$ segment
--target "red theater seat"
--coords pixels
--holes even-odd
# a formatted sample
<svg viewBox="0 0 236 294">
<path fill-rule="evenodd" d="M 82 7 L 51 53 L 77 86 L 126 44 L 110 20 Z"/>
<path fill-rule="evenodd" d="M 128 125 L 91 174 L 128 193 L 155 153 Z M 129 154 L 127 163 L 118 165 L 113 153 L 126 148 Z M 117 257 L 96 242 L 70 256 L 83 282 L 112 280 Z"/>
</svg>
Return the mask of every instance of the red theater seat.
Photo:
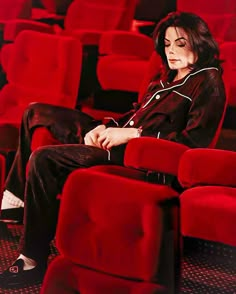
<svg viewBox="0 0 236 294">
<path fill-rule="evenodd" d="M 177 9 L 181 11 L 185 11 L 192 12 L 196 13 L 200 15 L 203 14 L 216 14 L 221 15 L 219 14 L 235 13 L 236 11 L 236 2 L 231 0 L 232 1 L 216 0 L 208 0 L 206 3 L 205 0 L 191 1 L 182 0 L 178 0 L 176 1 L 177 5 Z"/>
<path fill-rule="evenodd" d="M 236 41 L 234 42 L 225 42 L 222 44 L 220 46 L 221 57 L 224 62 L 223 64 L 226 77 L 228 84 L 229 89 L 228 98 L 228 104 L 231 106 L 236 107 L 236 87 L 235 83 L 236 77 L 236 64 L 235 55 L 236 45 Z M 235 126 L 236 128 L 236 124 L 235 122 Z"/>
<path fill-rule="evenodd" d="M 181 232 L 183 236 L 198 238 L 225 244 L 232 246 L 236 246 L 236 228 L 235 224 L 236 220 L 236 174 L 235 170 L 236 164 L 236 153 L 230 151 L 206 149 L 196 149 L 185 152 L 180 161 L 179 170 L 179 181 L 186 190 L 182 194 L 180 198 L 181 206 Z"/>
<path fill-rule="evenodd" d="M 102 95 L 107 98 L 101 99 L 95 95 L 92 107 L 84 106 L 82 110 L 98 119 L 102 119 L 106 116 L 110 116 L 115 117 L 119 116 L 121 112 L 125 112 L 132 108 L 132 102 L 137 102 L 141 100 L 151 79 L 159 71 L 161 63 L 159 56 L 153 51 L 154 47 L 152 38 L 137 33 L 131 32 L 110 31 L 102 34 L 99 45 L 99 52 L 100 56 L 97 65 L 97 76 L 101 89 Z M 136 94 L 134 99 L 132 95 L 131 94 Z"/>
<path fill-rule="evenodd" d="M 15 20 L 7 24 L 4 31 L 4 41 L 13 41 L 19 32 L 26 29 L 35 30 L 46 32 L 53 34 L 73 35 L 79 38 L 84 45 L 97 45 L 99 41 L 101 33 L 107 30 L 117 29 L 124 30 L 130 30 L 132 22 L 137 0 L 102 0 L 98 1 L 92 0 L 74 0 L 70 5 L 67 11 L 64 22 L 64 30 L 52 26 L 29 20 L 25 21 Z"/>
<path fill-rule="evenodd" d="M 236 41 L 235 27 L 236 25 L 236 9 L 235 12 L 231 11 L 233 12 L 227 14 L 222 12 L 221 14 L 200 14 L 200 15 L 207 23 L 212 34 L 215 38 L 219 44 L 226 42 L 229 42 Z"/>
<path fill-rule="evenodd" d="M 1 105 L 0 116 L 0 133 L 5 149 L 8 141 L 14 140 L 13 146 L 9 142 L 9 149 L 16 149 L 18 140 L 18 134 L 9 132 L 7 137 L 1 136 L 6 133 L 6 128 L 12 127 L 18 130 L 23 112 L 25 108 L 29 103 L 36 102 L 43 102 L 73 108 L 75 107 L 81 71 L 82 47 L 80 42 L 72 37 L 56 36 L 30 31 L 23 31 L 17 38 L 15 44 L 12 49 L 10 56 L 6 55 L 8 62 L 2 62 L 6 65 L 8 83 L 0 90 L 0 101 Z"/>
<path fill-rule="evenodd" d="M 126 293 L 141 294 L 168 293 L 174 293 L 178 286 L 175 282 L 175 277 L 178 273 L 179 263 L 178 214 L 177 210 L 178 202 L 178 193 L 167 186 L 151 184 L 96 172 L 89 170 L 77 170 L 70 175 L 65 185 L 61 201 L 61 205 L 56 237 L 56 241 L 61 257 L 55 259 L 50 265 L 41 290 L 41 294 L 52 293 L 70 293 L 74 292 L 95 294 Z"/>
<path fill-rule="evenodd" d="M 67 180 L 63 191 L 56 238 L 59 251 L 61 256 L 56 258 L 50 265 L 43 283 L 41 294 L 57 293 L 60 289 L 60 293 L 85 292 L 100 294 L 113 293 L 178 293 L 178 280 L 172 284 L 174 272 L 179 277 L 179 258 L 182 249 L 179 245 L 180 229 L 182 235 L 224 244 L 231 246 L 236 246 L 235 212 L 236 208 L 236 180 L 235 176 L 236 154 L 230 151 L 198 148 L 192 149 L 176 144 L 170 154 L 172 142 L 160 141 L 163 146 L 158 150 L 159 158 L 164 159 L 154 162 L 150 159 L 149 166 L 155 170 L 177 174 L 179 182 L 185 190 L 181 195 L 168 186 L 152 184 L 105 173 L 98 172 L 92 168 L 73 172 Z M 166 283 L 160 280 L 160 276 L 149 270 L 151 269 L 160 274 L 172 289 L 166 287 Z M 129 156 L 131 165 L 136 166 L 137 157 Z M 180 199 L 180 228 L 178 220 L 178 199 Z M 146 165 L 141 156 L 138 167 Z M 170 250 L 166 254 L 156 248 Z M 166 274 L 167 267 L 171 270 Z M 163 242 L 168 242 L 163 247 Z"/>
<path fill-rule="evenodd" d="M 206 2 L 203 0 L 195 1 L 177 0 L 176 2 L 177 6 L 177 10 L 182 11 L 192 12 L 197 14 L 203 18 L 207 23 L 212 33 L 215 38 L 219 43 L 231 41 L 236 41 L 236 37 L 234 28 L 236 23 L 236 1 L 210 0 Z"/>
<path fill-rule="evenodd" d="M 129 82 L 132 81 L 133 89 L 138 92 L 138 101 L 141 101 L 142 98 L 150 81 L 154 74 L 156 74 L 160 66 L 160 60 L 158 55 L 153 50 L 153 41 L 148 37 L 133 33 L 112 31 L 103 34 L 101 40 L 101 48 L 103 48 L 101 52 L 105 52 L 108 54 L 100 57 L 101 59 L 98 64 L 98 77 L 104 90 L 113 89 L 117 88 L 120 83 L 120 89 L 126 90 L 130 89 Z M 55 144 L 55 140 L 51 135 L 48 130 L 42 128 L 38 128 L 33 135 L 31 148 L 34 150 L 42 145 Z M 111 116 L 115 118 L 119 117 L 122 114 L 115 112 L 97 108 L 93 105 L 92 107 L 86 106 L 82 106 L 82 111 L 90 115 L 99 120 L 107 116 Z M 120 81 L 115 81 L 109 78 L 109 72 L 112 68 L 116 71 L 119 66 L 119 70 L 117 74 L 117 79 Z M 133 75 L 135 71 L 135 77 L 126 75 L 127 64 L 134 63 L 136 67 L 131 69 Z M 110 58 L 114 61 L 109 64 Z M 127 44 L 128 40 L 130 41 L 130 36 L 132 41 Z M 125 40 L 126 40 L 125 44 L 120 42 Z M 113 99 L 112 94 L 110 98 L 111 101 Z M 137 83 L 135 83 L 135 79 L 137 79 Z M 125 104 L 125 101 L 120 100 Z"/>
<path fill-rule="evenodd" d="M 31 17 L 31 13 L 32 5 L 31 0 L 0 0 L 0 30 L 3 30 L 4 26 L 5 26 L 6 22 L 15 19 L 28 19 Z"/>
</svg>

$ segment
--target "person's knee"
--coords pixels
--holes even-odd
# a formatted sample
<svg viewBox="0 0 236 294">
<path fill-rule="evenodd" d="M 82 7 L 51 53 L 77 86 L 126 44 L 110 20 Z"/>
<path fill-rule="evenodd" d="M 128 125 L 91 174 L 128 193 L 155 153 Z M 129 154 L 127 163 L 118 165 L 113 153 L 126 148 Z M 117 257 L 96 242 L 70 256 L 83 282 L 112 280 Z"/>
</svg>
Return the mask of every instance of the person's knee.
<svg viewBox="0 0 236 294">
<path fill-rule="evenodd" d="M 25 109 L 23 115 L 23 121 L 27 121 L 35 111 L 36 110 L 43 104 L 39 102 L 33 102 L 29 104 Z"/>
<path fill-rule="evenodd" d="M 37 171 L 37 173 L 41 171 L 44 172 L 44 170 L 50 157 L 50 154 L 54 151 L 52 150 L 51 150 L 50 146 L 43 146 L 36 149 L 36 150 L 31 153 L 28 163 L 28 175 Z"/>
</svg>

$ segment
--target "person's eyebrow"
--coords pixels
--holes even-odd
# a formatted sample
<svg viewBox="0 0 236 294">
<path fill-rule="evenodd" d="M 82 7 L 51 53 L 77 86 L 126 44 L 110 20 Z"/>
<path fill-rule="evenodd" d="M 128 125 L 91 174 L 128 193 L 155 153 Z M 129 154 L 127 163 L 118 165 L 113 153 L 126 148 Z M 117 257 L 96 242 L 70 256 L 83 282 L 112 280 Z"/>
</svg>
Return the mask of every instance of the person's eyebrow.
<svg viewBox="0 0 236 294">
<path fill-rule="evenodd" d="M 176 39 L 175 42 L 180 40 L 184 40 L 187 41 L 187 39 L 183 37 L 180 37 Z"/>
<path fill-rule="evenodd" d="M 175 42 L 180 40 L 184 40 L 187 41 L 187 39 L 183 37 L 180 37 L 176 39 Z M 166 38 L 163 39 L 167 41 L 170 42 L 170 40 Z"/>
</svg>

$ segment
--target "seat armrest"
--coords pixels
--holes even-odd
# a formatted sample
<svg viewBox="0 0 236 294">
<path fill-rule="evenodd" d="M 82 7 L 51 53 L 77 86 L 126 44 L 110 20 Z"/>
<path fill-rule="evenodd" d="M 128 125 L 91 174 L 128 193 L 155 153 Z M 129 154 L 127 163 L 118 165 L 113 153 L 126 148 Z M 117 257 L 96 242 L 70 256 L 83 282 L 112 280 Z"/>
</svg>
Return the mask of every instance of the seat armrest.
<svg viewBox="0 0 236 294">
<path fill-rule="evenodd" d="M 148 137 L 142 137 L 140 138 L 136 138 L 129 141 L 126 148 L 124 162 L 126 167 L 131 167 L 137 169 L 145 170 L 164 173 L 173 175 L 177 176 L 178 170 L 179 161 L 184 152 L 190 148 L 185 145 L 165 140 Z"/>
<path fill-rule="evenodd" d="M 196 148 L 198 149 L 192 149 L 185 152 L 180 161 L 178 173 L 178 178 L 180 183 L 183 187 L 188 188 L 201 185 L 214 185 L 236 187 L 236 152 L 226 150 L 210 149 Z"/>
<path fill-rule="evenodd" d="M 25 30 L 30 30 L 37 31 L 45 33 L 54 34 L 54 27 L 47 24 L 41 23 L 37 21 L 27 20 L 19 19 L 15 19 L 13 20 L 7 21 L 5 24 L 3 35 L 3 37 L 4 41 L 11 42 L 13 42 L 18 34 L 22 31 Z"/>
<path fill-rule="evenodd" d="M 153 40 L 149 37 L 145 35 L 134 32 L 128 31 L 123 31 L 114 30 L 108 31 L 103 33 L 100 39 L 99 48 L 99 53 L 102 55 L 114 54 L 135 56 L 139 57 L 143 59 L 149 59 L 154 49 Z"/>
</svg>

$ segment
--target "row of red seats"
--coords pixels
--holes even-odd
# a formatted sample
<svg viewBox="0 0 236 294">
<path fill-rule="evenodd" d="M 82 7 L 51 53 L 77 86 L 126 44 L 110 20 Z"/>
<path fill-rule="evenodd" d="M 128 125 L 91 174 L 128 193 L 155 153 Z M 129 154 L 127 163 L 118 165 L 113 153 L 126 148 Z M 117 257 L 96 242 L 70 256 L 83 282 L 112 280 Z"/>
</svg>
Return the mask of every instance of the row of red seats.
<svg viewBox="0 0 236 294">
<path fill-rule="evenodd" d="M 114 177 L 115 184 L 118 180 L 117 184 L 112 185 L 113 189 L 115 185 L 122 188 L 128 194 L 121 193 L 127 196 L 127 200 L 132 201 L 138 201 L 138 205 L 142 205 L 142 213 L 147 209 L 146 207 L 148 204 L 144 201 L 147 201 L 146 193 L 151 189 L 151 195 L 155 195 L 153 199 L 153 205 L 154 212 L 149 216 L 155 218 L 150 220 L 150 222 L 158 217 L 159 222 L 156 221 L 155 226 L 151 223 L 151 227 L 145 225 L 145 230 L 150 231 L 151 235 L 150 240 L 143 249 L 145 254 L 150 254 L 149 256 L 154 256 L 153 263 L 149 263 L 150 268 L 146 268 L 142 263 L 141 257 L 140 253 L 138 252 L 140 256 L 137 260 L 141 265 L 137 268 L 141 271 L 137 273 L 133 271 L 137 266 L 130 268 L 130 272 L 124 272 L 126 265 L 122 263 L 118 268 L 116 263 L 110 263 L 101 268 L 99 267 L 97 263 L 93 264 L 90 260 L 80 260 L 81 256 L 75 252 L 79 252 L 78 248 L 81 248 L 82 253 L 88 247 L 84 247 L 83 243 L 79 243 L 81 238 L 81 232 L 73 231 L 71 230 L 73 237 L 78 236 L 78 240 L 74 241 L 76 248 L 70 245 L 70 250 L 65 247 L 66 249 L 61 245 L 59 241 L 58 246 L 61 251 L 66 258 L 61 258 L 55 261 L 56 267 L 56 273 L 58 266 L 60 270 L 63 264 L 64 272 L 65 274 L 66 270 L 75 272 L 75 276 L 72 281 L 66 278 L 65 283 L 69 283 L 69 286 L 73 286 L 73 283 L 78 283 L 78 280 L 83 283 L 84 276 L 85 274 L 85 289 L 88 287 L 87 282 L 91 279 L 95 280 L 99 283 L 101 283 L 100 287 L 108 287 L 107 283 L 112 285 L 112 288 L 117 283 L 118 290 L 121 287 L 128 287 L 128 289 L 135 289 L 141 285 L 135 280 L 141 279 L 145 281 L 144 285 L 142 285 L 144 294 L 158 289 L 161 291 L 165 291 L 166 283 L 159 278 L 159 276 L 155 276 L 155 284 L 153 278 L 154 272 L 149 270 L 154 268 L 158 263 L 160 267 L 160 272 L 166 270 L 168 264 L 169 267 L 176 271 L 180 268 L 178 257 L 180 253 L 178 233 L 179 225 L 175 217 L 178 212 L 178 206 L 176 202 L 168 204 L 166 209 L 170 209 L 169 213 L 171 212 L 170 216 L 171 226 L 167 228 L 164 224 L 162 219 L 160 219 L 160 214 L 159 210 L 165 209 L 161 207 L 154 209 L 158 203 L 165 205 L 161 202 L 159 197 L 165 197 L 160 199 L 168 201 L 167 202 L 173 198 L 174 200 L 178 199 L 179 195 L 178 193 L 167 186 L 161 186 L 157 185 L 153 189 L 153 185 L 141 182 L 140 181 L 140 195 L 137 199 L 130 196 L 132 194 L 132 189 L 137 189 L 137 184 L 136 179 L 143 180 L 145 179 L 145 173 L 138 171 L 141 169 L 152 170 L 156 172 L 162 172 L 177 175 L 180 167 L 180 159 L 182 163 L 182 156 L 188 148 L 183 145 L 179 145 L 171 142 L 147 138 L 140 138 L 138 141 L 134 140 L 129 143 L 129 148 L 127 148 L 126 159 L 125 163 L 127 168 L 113 167 L 98 167 L 91 169 L 89 169 L 88 174 L 85 172 L 89 182 L 96 183 L 97 187 L 97 175 L 93 175 L 92 170 L 100 171 L 98 177 L 102 177 L 103 180 L 100 180 L 99 183 L 103 183 L 105 181 L 111 181 L 113 178 L 111 174 L 119 175 L 123 177 L 122 179 Z M 198 205 L 206 207 L 206 210 L 212 211 L 212 215 L 215 217 L 210 219 L 215 222 L 208 222 L 207 230 L 203 230 L 201 226 L 196 226 L 194 219 L 191 227 L 190 225 L 190 233 L 186 233 L 186 235 L 190 234 L 190 236 L 202 237 L 201 233 L 204 232 L 203 236 L 207 236 L 207 239 L 214 240 L 227 244 L 234 245 L 235 240 L 232 234 L 233 229 L 230 226 L 227 234 L 221 232 L 215 231 L 215 226 L 217 219 L 221 219 L 222 213 L 224 214 L 225 226 L 232 222 L 233 216 L 229 211 L 234 206 L 234 201 L 230 202 L 221 213 L 220 217 L 218 216 L 219 212 L 212 204 L 212 200 L 208 202 L 208 197 L 201 193 L 198 197 L 198 201 L 195 205 L 195 192 L 193 192 L 194 197 L 188 196 L 189 208 L 187 206 L 185 215 L 188 215 L 185 220 L 180 224 L 189 226 L 189 216 L 192 212 L 192 206 Z M 45 45 L 45 37 L 49 45 L 45 47 L 46 52 L 50 52 L 48 48 L 52 47 L 52 40 L 57 40 L 56 44 L 58 45 L 58 41 L 63 42 L 66 40 L 72 42 L 63 46 L 61 42 L 59 47 L 61 51 L 64 46 L 67 48 L 75 48 L 74 43 L 79 44 L 77 39 L 54 36 L 52 39 L 52 36 L 39 33 L 27 31 L 20 34 L 16 41 L 15 54 L 19 54 L 21 60 L 26 61 L 23 67 L 25 72 L 27 72 L 28 57 L 26 58 L 23 54 L 34 51 L 22 50 L 24 51 L 17 50 L 17 45 L 19 41 L 23 40 L 20 46 L 27 44 L 25 41 L 28 37 L 28 43 L 35 44 L 36 48 L 40 48 L 39 43 L 43 41 Z M 168 234 L 172 232 L 172 249 L 175 248 L 173 252 L 173 258 L 168 260 L 168 258 L 165 259 L 165 266 L 162 265 L 160 261 L 160 256 L 163 256 L 161 252 L 153 249 L 149 253 L 150 247 L 157 249 L 156 245 L 161 246 L 162 242 L 167 241 L 165 234 Z M 46 130 L 47 129 L 37 129 L 33 135 L 32 150 L 44 144 L 53 143 Z M 45 281 L 45 285 L 42 291 L 49 291 L 45 293 L 49 293 L 53 289 L 50 287 L 55 287 L 54 281 L 57 275 L 52 274 L 54 266 L 49 270 L 48 277 Z M 77 192 L 77 185 L 80 183 L 81 171 L 76 174 L 76 185 L 74 181 L 70 186 L 68 194 L 72 194 L 75 195 L 75 189 Z M 158 62 L 157 56 L 154 53 L 150 62 L 150 67 L 147 71 L 147 77 L 153 74 L 152 70 L 156 69 L 155 62 Z M 188 168 L 183 168 L 182 173 L 186 171 L 185 176 L 192 178 L 197 170 L 194 164 L 194 171 L 190 171 L 191 161 L 189 158 L 186 162 L 190 164 Z M 225 201 L 225 198 L 229 198 L 227 187 L 224 193 L 219 198 L 219 209 L 222 209 L 222 201 Z M 233 163 L 234 153 L 229 153 L 226 151 L 218 151 L 222 153 L 222 163 L 225 156 L 230 156 L 229 163 Z M 217 177 L 219 169 L 213 178 L 215 182 L 211 182 L 207 177 L 205 183 L 210 184 L 215 184 L 219 183 L 222 184 L 221 179 Z M 234 181 L 231 182 L 232 177 L 230 179 L 227 174 L 222 180 L 225 185 L 233 185 Z M 125 227 L 129 228 L 129 220 L 128 215 L 133 215 L 132 211 L 127 210 L 127 219 L 125 216 L 124 221 Z M 108 242 L 104 245 L 106 254 L 114 253 L 108 248 L 113 244 Z M 89 191 L 90 195 L 96 195 L 100 197 L 101 193 L 99 189 L 105 186 L 102 185 L 96 190 L 98 194 L 95 193 L 94 190 Z M 77 264 L 91 268 L 93 268 L 97 271 L 86 270 L 85 273 Z M 52 68 L 57 68 L 56 73 L 60 72 L 62 71 L 57 69 L 62 67 L 55 66 L 55 64 L 50 54 L 48 59 L 53 62 Z M 132 277 L 134 280 L 126 285 L 126 282 L 119 276 L 124 276 L 125 279 Z M 36 74 L 36 81 L 32 76 L 32 81 L 36 82 L 41 84 L 41 79 L 44 77 L 39 75 L 40 79 Z M 210 148 L 207 152 L 206 157 L 212 160 L 211 154 L 215 151 Z M 65 235 L 65 231 L 62 235 L 61 240 L 68 239 L 66 240 L 71 240 L 72 236 Z M 167 283 L 172 287 L 178 287 L 174 282 L 174 278 L 172 274 L 169 278 L 173 280 L 173 283 Z M 196 212 L 196 217 L 201 218 L 202 211 L 194 208 Z M 200 150 L 196 150 L 199 157 L 204 156 L 204 149 Z M 199 164 L 199 175 L 202 176 L 202 166 L 206 161 L 204 160 L 200 166 Z M 32 64 L 35 71 L 37 65 L 41 64 L 40 60 L 37 59 L 37 62 Z M 156 158 L 150 157 L 150 154 L 154 154 L 154 151 L 161 155 Z M 78 194 L 78 203 L 76 200 L 77 209 L 81 204 L 81 198 Z M 67 218 L 69 223 L 76 223 L 78 222 L 74 219 Z M 123 236 L 119 242 L 126 244 L 129 239 L 127 241 Z M 130 252 L 123 251 L 119 253 L 119 260 L 122 253 L 126 256 Z M 54 55 L 57 59 L 55 52 L 59 52 L 58 47 L 54 47 L 53 50 Z M 96 205 L 99 215 L 101 215 L 100 209 L 104 208 Z M 201 177 L 199 182 L 194 182 L 193 186 L 203 182 Z M 103 236 L 108 240 L 113 237 L 109 235 Z M 68 51 L 68 56 L 73 57 L 72 51 Z M 110 38 L 110 33 L 106 33 L 103 38 L 108 37 Z M 104 195 L 104 202 L 102 202 L 105 206 L 107 198 Z M 117 275 L 117 278 L 114 277 L 114 284 L 111 275 Z M 218 153 L 212 157 L 219 157 L 221 153 Z M 91 256 L 91 252 L 87 252 L 85 256 Z M 184 184 L 186 182 L 182 181 L 184 188 L 189 187 Z M 61 198 L 66 199 L 70 196 L 65 195 Z M 28 75 L 26 80 L 31 80 L 31 76 Z M 102 221 L 108 224 L 108 218 Z M 58 227 L 60 231 L 60 226 L 63 226 L 64 221 L 61 221 L 62 224 Z M 119 218 L 119 210 L 117 210 L 117 218 Z M 14 62 L 13 57 L 8 62 Z M 113 205 L 113 198 L 111 198 L 111 205 Z M 134 231 L 137 231 L 141 228 L 137 227 Z M 101 293 L 106 293 L 105 290 L 101 290 Z M 219 133 L 217 133 L 215 139 L 218 138 Z M 57 74 L 52 74 L 52 77 L 57 76 Z M 66 62 L 63 58 L 60 62 Z M 7 67 L 9 69 L 11 63 L 9 63 Z M 149 78 L 145 78 L 146 84 Z M 76 50 L 76 56 L 78 56 L 78 51 Z M 49 82 L 47 76 L 45 81 Z M 91 234 L 91 232 L 84 230 L 89 234 Z M 213 173 L 211 172 L 205 174 L 208 175 Z M 82 181 L 85 180 L 82 174 Z M 22 87 L 22 82 L 18 85 Z M 218 165 L 222 170 L 222 165 Z M 120 194 L 119 188 L 117 189 L 118 193 Z M 120 196 L 118 197 L 116 198 L 122 200 Z M 62 219 L 67 219 L 63 215 Z M 170 252 L 166 255 L 170 257 Z M 159 235 L 155 234 L 158 230 Z M 177 235 L 176 240 L 173 236 Z M 234 192 L 235 189 L 229 189 Z M 64 205 L 62 201 L 62 210 Z M 192 227 L 195 231 L 192 233 Z M 64 101 L 72 101 L 65 99 Z M 145 190 L 145 194 L 141 192 Z M 64 208 L 67 212 L 68 208 Z M 203 228 L 207 228 L 205 224 Z M 127 233 L 123 235 L 127 237 Z M 101 272 L 105 273 L 105 277 Z M 181 212 L 181 217 L 184 216 Z M 30 75 L 33 73 L 29 71 Z M 73 247 L 77 250 L 74 251 Z M 76 80 L 78 84 L 78 79 L 76 79 Z M 42 97 L 48 97 L 47 95 Z M 45 136 L 45 132 L 48 137 Z M 214 148 L 214 145 L 210 146 Z M 145 152 L 141 151 L 145 149 Z M 199 159 L 197 162 L 201 162 Z M 85 195 L 81 191 L 79 192 Z M 87 238 L 85 234 L 84 238 Z M 137 242 L 140 242 L 138 238 Z M 109 293 L 110 287 L 109 289 L 107 293 Z M 109 194 L 111 193 L 108 189 Z M 230 170 L 230 165 L 228 169 Z M 109 220 L 111 224 L 113 223 Z M 143 156 L 139 155 L 143 154 Z M 102 174 L 100 174 L 102 170 Z M 205 176 L 204 172 L 203 176 Z"/>
<path fill-rule="evenodd" d="M 161 275 L 167 268 L 179 270 L 179 227 L 183 235 L 201 238 L 235 246 L 234 212 L 235 208 L 235 178 L 234 173 L 235 153 L 221 150 L 205 149 L 188 150 L 185 146 L 165 141 L 145 138 L 129 142 L 125 159 L 126 168 L 110 167 L 98 167 L 84 171 L 77 171 L 70 176 L 63 193 L 57 237 L 57 245 L 63 256 L 55 261 L 50 268 L 41 293 L 57 293 L 56 284 L 62 287 L 94 292 L 101 288 L 100 293 L 125 293 L 153 293 L 166 291 L 167 283 L 161 279 Z M 23 32 L 17 39 L 11 56 L 5 64 L 6 72 L 13 68 L 13 74 L 9 74 L 9 84 L 3 92 L 4 101 L 16 103 L 20 102 L 21 110 L 25 107 L 19 97 L 38 99 L 47 99 L 53 95 L 56 86 L 63 85 L 60 95 L 54 98 L 63 97 L 62 102 L 72 103 L 79 80 L 79 68 L 73 73 L 64 65 L 81 66 L 81 43 L 75 38 L 44 35 L 39 33 Z M 181 184 L 187 190 L 180 195 L 167 186 L 153 185 L 135 180 L 144 178 L 144 173 L 138 171 L 140 168 L 177 175 Z M 45 80 L 45 87 L 40 86 L 45 69 L 41 68 L 41 59 L 32 58 L 29 44 L 34 44 L 36 52 L 42 54 L 50 65 L 48 75 Z M 33 136 L 32 150 L 49 142 L 45 135 L 45 129 L 38 129 Z M 103 35 L 101 39 L 106 49 L 111 39 L 113 46 L 117 37 L 130 35 L 109 32 Z M 143 62 L 148 78 L 153 73 L 154 61 L 158 63 L 158 58 L 154 53 L 150 63 Z M 170 251 L 165 253 L 159 249 L 166 240 L 172 245 Z M 89 247 L 87 240 L 99 238 L 99 247 Z M 150 39 L 143 37 L 143 43 L 152 54 Z M 173 272 L 168 278 L 170 288 L 175 287 Z M 19 55 L 17 73 L 12 64 L 16 55 Z M 98 230 L 93 231 L 86 229 L 91 222 L 97 225 Z M 159 151 L 160 157 L 150 158 L 153 148 Z M 5 115 L 15 119 L 17 112 L 13 109 Z M 180 198 L 181 227 L 178 222 L 178 202 Z M 113 63 L 106 63 L 104 55 L 98 68 L 101 73 L 102 62 L 108 66 Z M 76 204 L 71 207 L 71 195 L 77 195 Z M 126 60 L 121 47 L 121 52 L 115 60 Z M 112 189 L 105 192 L 103 188 L 110 180 Z M 105 255 L 101 256 L 93 255 L 99 248 Z M 48 45 L 43 51 L 39 44 L 46 41 Z M 104 212 L 109 206 L 113 219 Z M 80 190 L 80 195 L 77 196 L 79 182 L 85 191 Z M 84 184 L 85 180 L 90 183 L 90 192 Z M 68 59 L 59 59 L 63 51 Z M 18 90 L 20 94 L 14 102 L 13 97 Z M 86 218 L 77 220 L 78 212 Z M 117 229 L 119 239 L 114 233 L 114 224 Z M 66 87 L 66 93 L 70 92 L 71 97 L 63 95 Z M 49 48 L 53 45 L 54 50 L 51 56 Z M 23 81 L 31 81 L 30 87 L 27 82 L 23 88 Z M 109 227 L 103 235 L 104 224 Z M 76 74 L 73 79 L 65 74 Z M 207 217 L 210 213 L 210 218 L 202 218 L 204 212 Z M 76 214 L 71 213 L 74 208 L 78 210 Z M 37 90 L 40 95 L 32 97 Z M 132 243 L 127 248 L 121 245 Z M 73 60 L 77 55 L 77 65 Z M 135 62 L 135 57 L 127 60 Z M 73 84 L 73 95 L 71 89 L 71 80 Z M 136 34 L 133 40 L 140 39 Z M 131 195 L 136 194 L 138 186 L 138 197 Z M 145 56 L 137 61 L 146 60 Z M 113 193 L 117 185 L 117 194 Z M 164 266 L 160 256 L 164 257 Z M 17 50 L 26 44 L 21 51 Z M 53 81 L 54 75 L 59 78 Z M 217 160 L 217 168 L 213 163 Z M 110 174 L 123 175 L 118 177 Z M 110 77 L 104 73 L 104 78 Z M 114 244 L 120 244 L 118 249 Z M 91 280 L 96 282 L 91 286 Z M 157 274 L 156 268 L 161 269 Z M 63 277 L 59 274 L 62 269 Z M 68 233 L 68 224 L 71 229 Z M 93 201 L 88 200 L 93 196 Z M 97 231 L 102 233 L 97 236 Z M 0 164 L 4 164 L 3 158 Z M 45 88 L 50 90 L 46 93 Z M 142 279 L 143 283 L 137 282 Z M 93 215 L 88 214 L 92 211 Z"/>
<path fill-rule="evenodd" d="M 236 247 L 236 233 L 234 224 L 236 204 L 235 200 L 236 192 L 236 181 L 235 174 L 236 156 L 234 152 L 209 149 L 189 149 L 182 145 L 162 140 L 157 140 L 149 138 L 142 138 L 130 141 L 125 157 L 125 165 L 124 170 L 118 173 L 116 166 L 110 168 L 112 172 L 107 173 L 107 167 L 100 166 L 73 172 L 68 178 L 63 191 L 56 238 L 56 242 L 60 255 L 49 266 L 43 285 L 41 293 L 68 293 L 68 291 L 90 291 L 90 293 L 146 293 L 178 293 L 181 262 L 180 256 L 182 251 L 181 240 L 184 235 L 225 244 Z M 146 183 L 142 179 L 142 174 L 136 170 L 140 165 L 145 168 L 177 175 L 180 183 L 185 190 L 180 194 L 168 186 Z M 160 155 L 161 160 L 149 160 L 152 148 Z M 140 153 L 140 149 L 146 149 L 150 152 Z M 149 155 L 140 159 L 140 154 Z"/>
</svg>

